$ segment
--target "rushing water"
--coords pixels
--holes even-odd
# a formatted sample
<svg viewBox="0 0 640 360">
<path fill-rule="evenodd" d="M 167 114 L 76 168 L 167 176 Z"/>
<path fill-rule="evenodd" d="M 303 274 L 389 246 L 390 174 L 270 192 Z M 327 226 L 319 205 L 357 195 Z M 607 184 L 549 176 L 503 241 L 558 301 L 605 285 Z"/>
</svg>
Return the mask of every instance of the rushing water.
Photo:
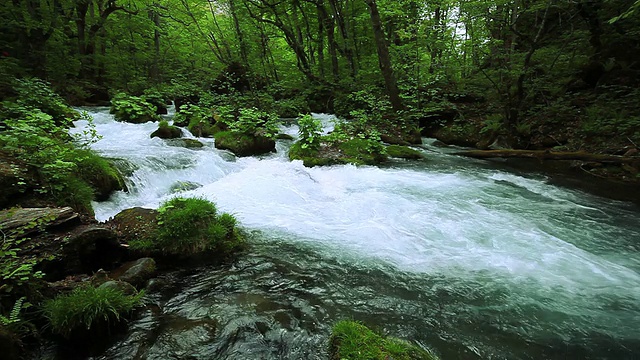
<svg viewBox="0 0 640 360">
<path fill-rule="evenodd" d="M 182 148 L 148 135 L 158 126 L 152 123 L 137 125 L 115 122 L 105 109 L 90 109 L 102 139 L 93 147 L 105 156 L 129 161 L 129 193 L 118 193 L 107 202 L 94 204 L 98 220 L 105 220 L 124 209 L 136 206 L 155 207 L 175 194 L 171 189 L 183 182 L 196 183 L 201 187 L 178 195 L 204 197 L 215 202 L 221 211 L 232 212 L 250 232 L 251 251 L 229 267 L 204 267 L 165 274 L 155 281 L 148 296 L 149 307 L 130 325 L 130 331 L 98 358 L 103 359 L 325 359 L 331 324 L 343 318 L 360 320 L 386 334 L 411 340 L 435 350 L 445 359 L 637 359 L 640 354 L 640 213 L 636 206 L 550 185 L 543 176 L 513 174 L 484 162 L 459 158 L 429 144 L 422 146 L 427 160 L 412 163 L 397 161 L 383 167 L 341 166 L 306 168 L 299 162 L 289 162 L 285 156 L 290 141 L 278 142 L 278 154 L 261 157 L 236 158 L 213 147 L 213 140 L 201 139 L 206 147 L 197 150 Z M 293 124 L 282 129 L 295 136 L 297 129 Z M 331 117 L 319 116 L 328 125 Z"/>
</svg>

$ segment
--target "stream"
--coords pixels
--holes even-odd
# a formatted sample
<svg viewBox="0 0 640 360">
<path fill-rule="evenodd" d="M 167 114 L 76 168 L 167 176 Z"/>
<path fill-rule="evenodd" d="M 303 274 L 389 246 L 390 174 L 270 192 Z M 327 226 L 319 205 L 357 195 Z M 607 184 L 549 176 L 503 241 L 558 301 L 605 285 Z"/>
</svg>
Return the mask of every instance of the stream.
<svg viewBox="0 0 640 360">
<path fill-rule="evenodd" d="M 381 167 L 340 166 L 305 168 L 300 161 L 288 162 L 287 151 L 292 141 L 279 141 L 275 155 L 240 158 L 214 148 L 212 139 L 198 139 L 206 145 L 201 149 L 188 149 L 148 135 L 157 128 L 157 123 L 135 124 L 115 122 L 107 108 L 89 108 L 101 140 L 91 146 L 105 157 L 127 160 L 129 193 L 116 193 L 109 201 L 94 204 L 97 219 L 103 222 L 124 209 L 139 206 L 153 208 L 173 196 L 197 196 L 214 201 L 220 211 L 233 213 L 249 233 L 250 250 L 230 266 L 205 266 L 166 273 L 154 280 L 146 297 L 147 306 L 129 325 L 129 332 L 118 337 L 106 351 L 93 359 L 326 359 L 331 325 L 342 319 L 356 319 L 387 335 L 403 338 L 433 350 L 445 359 L 639 359 L 640 346 L 640 209 L 632 203 L 611 200 L 551 184 L 544 175 L 509 171 L 486 161 L 472 160 L 451 155 L 455 149 L 437 146 L 428 138 L 420 149 L 427 159 L 416 162 L 395 160 Z M 282 127 L 284 132 L 297 137 L 296 124 Z M 330 130 L 332 116 L 316 114 Z M 74 131 L 82 131 L 87 123 L 80 121 Z M 178 187 L 195 189 L 175 192 Z"/>
</svg>

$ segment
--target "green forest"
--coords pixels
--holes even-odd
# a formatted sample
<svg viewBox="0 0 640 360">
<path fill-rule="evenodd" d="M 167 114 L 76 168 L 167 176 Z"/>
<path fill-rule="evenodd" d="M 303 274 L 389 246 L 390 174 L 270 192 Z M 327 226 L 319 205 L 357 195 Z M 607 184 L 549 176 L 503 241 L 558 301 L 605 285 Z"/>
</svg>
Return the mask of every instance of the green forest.
<svg viewBox="0 0 640 360">
<path fill-rule="evenodd" d="M 248 248 L 234 214 L 218 213 L 216 205 L 203 199 L 177 198 L 150 212 L 124 210 L 107 231 L 96 227 L 92 201 L 105 201 L 116 191 L 127 191 L 126 172 L 116 161 L 102 157 L 90 147 L 101 139 L 85 107 L 108 107 L 117 121 L 139 124 L 159 122 L 152 137 L 181 138 L 183 127 L 199 138 L 215 138 L 215 147 L 242 157 L 274 152 L 277 140 L 294 140 L 279 129 L 281 119 L 295 119 L 300 134 L 286 156 L 309 167 L 341 164 L 380 165 L 392 158 L 423 159 L 423 154 L 412 148 L 428 137 L 445 144 L 471 148 L 458 154 L 474 158 L 531 158 L 539 160 L 563 160 L 563 166 L 586 178 L 640 185 L 640 0 L 430 0 L 1 0 L 0 13 L 0 218 L 0 352 L 19 359 L 24 349 L 45 339 L 83 341 L 115 331 L 118 323 L 140 305 L 144 287 L 137 277 L 124 284 L 91 280 L 91 286 L 72 284 L 69 275 L 88 274 L 139 257 L 154 257 L 162 266 L 186 255 L 214 252 L 221 263 Z M 357 322 L 339 322 L 331 339 L 332 359 L 435 359 L 433 353 L 393 338 L 385 339 Z M 335 114 L 340 120 L 331 134 L 323 134 L 322 124 L 311 113 Z M 74 121 L 86 121 L 91 125 L 80 134 L 69 134 Z M 377 344 L 365 352 L 350 336 Z M 133 265 L 146 274 L 156 272 L 154 264 Z M 162 117 L 173 103 L 176 111 L 171 123 Z M 184 139 L 185 147 L 203 147 L 199 140 Z M 93 258 L 94 251 L 109 254 L 109 262 Z"/>
</svg>

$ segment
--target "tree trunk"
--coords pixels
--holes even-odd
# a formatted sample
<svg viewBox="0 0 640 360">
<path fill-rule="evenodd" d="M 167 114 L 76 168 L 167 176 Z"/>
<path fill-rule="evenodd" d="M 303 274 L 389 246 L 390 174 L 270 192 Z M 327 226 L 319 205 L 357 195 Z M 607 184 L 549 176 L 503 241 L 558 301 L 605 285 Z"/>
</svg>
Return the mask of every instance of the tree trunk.
<svg viewBox="0 0 640 360">
<path fill-rule="evenodd" d="M 382 24 L 376 2 L 375 0 L 364 0 L 369 7 L 372 26 L 378 54 L 379 65 L 385 82 L 385 86 L 393 108 L 393 110 L 398 111 L 403 110 L 403 107 L 396 80 L 393 70 L 387 42 L 382 28 Z"/>
</svg>

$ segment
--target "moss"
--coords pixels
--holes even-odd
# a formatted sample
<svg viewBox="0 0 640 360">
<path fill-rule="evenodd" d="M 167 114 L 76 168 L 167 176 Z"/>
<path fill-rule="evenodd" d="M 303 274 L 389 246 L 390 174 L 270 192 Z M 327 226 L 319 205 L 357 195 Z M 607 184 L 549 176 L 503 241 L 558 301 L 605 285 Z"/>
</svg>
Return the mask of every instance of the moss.
<svg viewBox="0 0 640 360">
<path fill-rule="evenodd" d="M 422 153 L 416 150 L 406 146 L 395 145 L 391 145 L 386 148 L 387 156 L 398 158 L 417 160 L 422 159 L 423 157 Z"/>
<path fill-rule="evenodd" d="M 386 161 L 386 157 L 378 147 L 378 145 L 376 141 L 366 139 L 354 138 L 339 144 L 339 148 L 344 156 L 343 161 L 357 165 L 374 165 Z"/>
<path fill-rule="evenodd" d="M 140 208 L 138 207 L 124 210 L 117 214 L 110 222 L 113 226 L 121 239 L 128 243 L 133 249 L 140 250 L 151 249 L 153 246 L 158 226 L 157 221 L 158 212 L 156 210 Z"/>
<path fill-rule="evenodd" d="M 237 132 L 227 131 L 219 132 L 215 135 L 215 147 L 219 149 L 229 150 L 238 156 L 250 156 L 263 154 L 275 151 L 275 141 L 271 139 L 261 136 L 252 136 Z"/>
<path fill-rule="evenodd" d="M 167 121 L 161 121 L 157 130 L 153 132 L 150 136 L 150 138 L 157 137 L 164 139 L 169 139 L 180 138 L 182 135 L 182 131 L 179 127 L 169 125 Z"/>
<path fill-rule="evenodd" d="M 116 191 L 122 190 L 126 191 L 127 189 L 123 176 L 115 165 L 106 159 L 103 158 L 91 150 L 77 150 L 73 160 L 77 165 L 77 176 L 82 180 L 91 186 L 95 194 L 95 200 L 100 201 L 106 201 L 112 193 Z"/>
<path fill-rule="evenodd" d="M 295 142 L 291 147 L 288 155 L 290 160 L 302 160 L 305 167 L 323 166 L 335 164 L 341 163 L 337 159 L 333 159 L 329 157 L 322 156 L 318 150 L 306 148 L 307 149 L 303 149 L 300 142 Z"/>
<path fill-rule="evenodd" d="M 279 133 L 281 134 L 276 135 L 276 139 L 281 140 L 294 140 L 294 137 L 290 135 L 283 133 Z"/>
<path fill-rule="evenodd" d="M 45 316 L 49 321 L 52 332 L 66 336 L 70 336 L 75 332 L 89 330 L 104 326 L 108 328 L 119 322 L 123 316 L 130 312 L 138 305 L 143 294 L 142 292 L 135 295 L 127 295 L 117 289 L 108 287 L 98 288 L 88 286 L 75 289 L 69 294 L 59 296 L 44 303 L 43 310 Z"/>
<path fill-rule="evenodd" d="M 335 360 L 385 360 L 389 359 L 402 360 L 437 360 L 438 358 L 431 353 L 403 340 L 392 338 L 385 338 L 377 334 L 359 322 L 351 321 L 340 321 L 333 328 L 330 343 L 330 359 Z"/>
</svg>

